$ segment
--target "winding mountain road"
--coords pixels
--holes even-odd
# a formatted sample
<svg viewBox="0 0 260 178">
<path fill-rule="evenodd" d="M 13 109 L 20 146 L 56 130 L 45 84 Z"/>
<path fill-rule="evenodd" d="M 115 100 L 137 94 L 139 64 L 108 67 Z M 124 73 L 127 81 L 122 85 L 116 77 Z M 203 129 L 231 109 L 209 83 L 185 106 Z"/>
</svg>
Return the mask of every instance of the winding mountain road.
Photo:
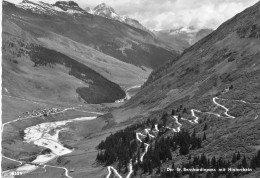
<svg viewBox="0 0 260 178">
<path fill-rule="evenodd" d="M 228 114 L 229 109 L 222 105 L 216 102 L 216 99 L 220 99 L 218 97 L 214 97 L 213 99 L 213 103 L 222 108 L 226 111 L 225 112 L 224 114 L 229 118 L 233 118 L 231 119 L 235 118 L 235 117 Z"/>
<path fill-rule="evenodd" d="M 68 172 L 69 174 L 69 172 L 67 168 L 63 167 L 56 166 L 48 165 L 43 165 L 46 167 L 51 167 L 65 170 L 65 171 L 64 175 L 69 178 L 73 178 L 70 176 L 69 176 Z"/>
<path fill-rule="evenodd" d="M 179 119 L 184 120 L 191 122 L 189 123 L 193 124 L 198 124 L 199 122 L 199 118 L 200 117 L 196 116 L 195 112 L 201 113 L 205 113 L 217 116 L 218 117 L 223 117 L 227 118 L 234 119 L 235 117 L 228 114 L 229 111 L 230 110 L 216 101 L 217 99 L 221 100 L 221 99 L 217 97 L 213 97 L 212 99 L 213 103 L 219 107 L 220 107 L 225 110 L 224 115 L 225 113 L 225 116 L 221 116 L 221 115 L 217 113 L 207 112 L 203 112 L 195 109 L 191 109 L 191 114 L 195 119 L 192 121 L 188 119 L 182 118 Z M 173 130 L 173 132 L 179 132 L 182 130 L 180 129 L 182 125 L 178 120 L 178 116 L 174 115 L 175 116 L 171 116 L 175 119 L 175 121 L 179 126 L 178 125 L 177 129 L 168 127 L 165 127 L 165 128 Z M 111 166 L 107 166 L 109 167 L 107 168 L 109 172 L 106 178 L 109 178 L 111 174 L 111 168 L 117 176 L 117 177 L 122 178 L 122 177 L 118 172 L 116 169 Z M 149 145 L 148 143 L 144 143 L 145 145 L 145 150 L 141 156 L 140 159 L 141 163 L 143 160 L 143 158 L 147 152 L 149 147 Z M 137 132 L 136 135 L 136 139 L 140 142 L 142 143 L 143 142 L 141 138 L 138 136 L 145 137 L 147 136 L 140 132 Z M 155 138 L 155 136 L 150 134 L 151 129 L 150 128 L 146 128 L 145 130 L 144 128 L 144 133 L 148 135 L 153 138 Z M 154 130 L 151 131 L 153 132 L 159 132 L 158 125 L 159 124 L 156 124 Z M 126 178 L 129 178 L 132 173 L 130 170 Z M 248 103 L 242 100 L 234 100 L 246 103 Z M 225 100 L 229 100 L 227 99 L 222 99 Z M 255 104 L 257 103 L 252 103 Z M 256 119 L 258 116 L 255 118 Z M 131 165 L 131 162 L 130 163 Z"/>
<path fill-rule="evenodd" d="M 106 176 L 106 178 L 109 178 L 112 173 L 112 171 L 115 173 L 116 176 L 120 178 L 122 178 L 122 177 L 114 167 L 110 166 L 107 167 L 107 170 L 108 170 L 108 175 Z M 113 170 L 111 171 L 111 170 Z"/>
<path fill-rule="evenodd" d="M 142 162 L 143 162 L 143 158 L 147 152 L 150 144 L 144 143 L 145 147 L 145 150 L 143 154 L 141 155 L 140 160 Z"/>
</svg>

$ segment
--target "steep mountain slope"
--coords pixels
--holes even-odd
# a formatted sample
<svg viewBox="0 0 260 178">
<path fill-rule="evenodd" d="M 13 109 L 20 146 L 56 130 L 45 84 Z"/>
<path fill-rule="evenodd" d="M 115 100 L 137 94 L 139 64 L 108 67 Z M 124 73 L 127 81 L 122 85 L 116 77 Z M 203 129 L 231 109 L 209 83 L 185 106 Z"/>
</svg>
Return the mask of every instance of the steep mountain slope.
<svg viewBox="0 0 260 178">
<path fill-rule="evenodd" d="M 124 122 L 131 125 L 133 132 L 140 135 L 140 139 L 132 138 L 147 145 L 143 163 L 132 164 L 136 174 L 157 174 L 172 177 L 185 177 L 189 172 L 184 173 L 167 172 L 166 168 L 174 167 L 179 168 L 207 168 L 207 164 L 196 161 L 206 158 L 213 161 L 214 169 L 214 158 L 225 162 L 219 163 L 218 167 L 249 168 L 254 166 L 252 160 L 259 150 L 260 144 L 259 116 L 260 112 L 260 35 L 260 2 L 240 13 L 221 25 L 218 29 L 189 48 L 175 61 L 170 62 L 152 72 L 148 80 L 142 87 L 140 91 L 121 108 L 113 112 L 114 119 L 118 122 Z M 222 174 L 201 172 L 192 174 L 193 176 L 210 177 L 232 176 L 247 177 L 246 172 L 229 171 Z M 239 153 L 243 156 L 237 160 L 232 161 L 232 155 Z M 197 138 L 199 146 L 194 146 L 194 141 L 188 138 Z M 158 125 L 160 132 L 156 135 L 154 123 Z M 259 169 L 253 169 L 252 175 L 259 175 Z M 146 136 L 148 132 L 154 136 Z M 149 170 L 150 162 L 153 170 Z M 167 151 L 161 151 L 164 147 Z M 110 150 L 109 147 L 103 149 Z M 170 146 L 173 142 L 177 143 Z"/>
<path fill-rule="evenodd" d="M 14 23 L 24 30 L 29 32 L 37 38 L 48 39 L 54 36 L 59 35 L 97 50 L 124 62 L 136 65 L 137 66 L 145 66 L 151 68 L 155 68 L 161 64 L 176 57 L 178 54 L 163 48 L 165 47 L 164 43 L 159 41 L 147 32 L 117 21 L 90 14 L 85 11 L 73 3 L 67 4 L 62 1 L 55 3 L 57 4 L 52 5 L 44 3 L 33 3 L 29 1 L 24 1 L 20 4 L 16 5 L 6 2 L 3 5 L 3 13 L 8 17 L 10 21 Z"/>
<path fill-rule="evenodd" d="M 224 23 L 215 31 L 186 50 L 177 61 L 172 61 L 152 72 L 147 81 L 143 87 L 141 92 L 127 104 L 136 103 L 147 103 L 144 105 L 151 103 L 157 103 L 176 98 L 183 98 L 188 97 L 191 99 L 199 97 L 202 93 L 204 97 L 216 94 L 226 88 L 230 85 L 234 85 L 234 90 L 228 95 L 238 98 L 243 97 L 243 99 L 254 102 L 259 102 L 259 90 L 257 93 L 258 82 L 254 85 L 247 85 L 248 89 L 246 89 L 245 84 L 252 82 L 246 78 L 256 80 L 259 76 L 259 60 L 257 60 L 260 51 L 259 32 L 259 3 L 241 13 Z M 161 93 L 158 93 L 157 89 L 161 89 Z M 234 91 L 237 95 L 233 95 Z"/>
<path fill-rule="evenodd" d="M 92 69 L 87 66 L 88 63 L 78 59 L 74 56 L 67 53 L 61 53 L 43 46 L 39 39 L 35 38 L 35 35 L 23 29 L 25 23 L 19 24 L 23 27 L 19 27 L 16 23 L 12 22 L 13 18 L 7 15 L 9 13 L 14 12 L 13 7 L 17 10 L 15 5 L 5 2 L 3 7 L 8 13 L 4 13 L 2 25 L 3 31 L 2 38 L 3 36 L 3 63 L 3 90 L 3 94 L 9 96 L 13 96 L 30 100 L 44 101 L 60 103 L 80 103 L 84 102 L 91 103 L 95 103 L 114 102 L 114 101 L 125 97 L 124 91 L 116 84 L 110 81 Z M 39 4 L 35 3 L 33 7 L 25 7 L 31 10 L 26 12 L 30 13 L 40 6 Z M 44 8 L 42 12 L 35 10 L 41 15 L 47 13 L 45 10 L 49 8 Z M 115 74 L 113 77 L 114 81 L 120 82 Z M 28 1 L 23 1 L 22 5 L 24 6 Z M 43 6 L 46 7 L 46 3 L 39 3 Z M 131 73 L 127 72 L 127 76 L 133 77 L 130 76 Z M 124 69 L 128 66 L 121 65 Z M 56 13 L 58 11 L 52 9 L 52 11 Z M 23 8 L 17 8 L 23 11 L 24 12 Z M 113 65 L 112 60 L 109 64 Z M 21 16 L 16 18 L 21 18 Z"/>
<path fill-rule="evenodd" d="M 90 103 L 96 103 L 113 102 L 119 99 L 124 98 L 125 94 L 123 90 L 116 84 L 108 80 L 93 70 L 81 63 L 61 53 L 43 47 L 28 38 L 14 36 L 9 33 L 3 32 L 3 49 L 2 47 L 3 55 L 3 59 L 2 63 L 3 71 L 3 88 L 7 88 L 5 95 L 9 95 L 24 98 L 36 100 L 45 100 L 60 103 L 58 102 L 76 103 L 81 100 Z"/>
<path fill-rule="evenodd" d="M 169 44 L 173 49 L 178 49 L 176 50 L 182 51 L 186 49 L 193 44 L 203 38 L 209 34 L 214 30 L 210 29 L 194 29 L 190 27 L 191 28 L 183 28 L 168 30 L 161 30 L 153 31 L 153 32 L 156 36 L 156 37 L 165 42 Z"/>
</svg>

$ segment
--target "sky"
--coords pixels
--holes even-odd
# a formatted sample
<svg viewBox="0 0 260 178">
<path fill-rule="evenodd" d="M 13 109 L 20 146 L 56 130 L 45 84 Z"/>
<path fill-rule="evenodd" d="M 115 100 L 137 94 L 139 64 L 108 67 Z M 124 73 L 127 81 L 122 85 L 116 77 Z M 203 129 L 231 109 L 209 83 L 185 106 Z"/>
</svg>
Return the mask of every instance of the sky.
<svg viewBox="0 0 260 178">
<path fill-rule="evenodd" d="M 103 2 L 110 6 L 114 8 L 116 12 L 120 15 L 126 15 L 137 20 L 146 27 L 153 30 L 172 29 L 183 27 L 208 28 L 216 29 L 220 24 L 229 19 L 246 8 L 255 4 L 259 0 L 73 0 L 77 3 L 83 8 L 88 7 L 93 8 L 97 5 Z M 43 0 L 41 1 L 52 3 L 56 2 L 56 0 Z M 7 0 L 13 2 L 19 2 L 22 0 Z"/>
</svg>

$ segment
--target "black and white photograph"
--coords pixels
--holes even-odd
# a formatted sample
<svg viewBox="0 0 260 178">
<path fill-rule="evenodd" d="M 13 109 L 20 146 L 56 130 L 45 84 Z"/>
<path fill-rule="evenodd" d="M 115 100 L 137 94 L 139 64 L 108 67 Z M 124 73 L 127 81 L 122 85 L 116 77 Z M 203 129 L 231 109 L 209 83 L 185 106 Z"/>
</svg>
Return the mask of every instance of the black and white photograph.
<svg viewBox="0 0 260 178">
<path fill-rule="evenodd" d="M 1 5 L 1 108 L 1 178 L 260 178 L 260 1 L 256 0 L 75 0 L 71 1 L 47 0 L 2 0 Z"/>
</svg>

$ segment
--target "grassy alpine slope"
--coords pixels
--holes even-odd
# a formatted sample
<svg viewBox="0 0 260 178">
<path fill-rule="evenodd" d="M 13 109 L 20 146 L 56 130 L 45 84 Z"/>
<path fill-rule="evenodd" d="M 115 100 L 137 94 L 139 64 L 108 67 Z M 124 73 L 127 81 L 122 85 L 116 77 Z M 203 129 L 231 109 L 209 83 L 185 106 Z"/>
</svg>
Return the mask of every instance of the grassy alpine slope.
<svg viewBox="0 0 260 178">
<path fill-rule="evenodd" d="M 108 80 L 93 70 L 71 58 L 58 52 L 40 46 L 36 44 L 26 42 L 18 37 L 15 37 L 8 34 L 3 34 L 3 79 L 3 86 L 10 90 L 12 96 L 20 96 L 24 97 L 29 95 L 29 98 L 41 99 L 54 101 L 55 97 L 57 101 L 70 101 L 79 102 L 80 98 L 89 103 L 96 103 L 113 102 L 118 99 L 124 98 L 125 94 L 123 90 L 116 84 Z"/>
<path fill-rule="evenodd" d="M 201 140 L 206 133 L 206 138 L 202 143 L 201 147 L 197 149 L 191 149 L 187 155 L 180 154 L 178 145 L 175 151 L 171 150 L 172 160 L 165 160 L 160 166 L 160 170 L 170 167 L 174 161 L 175 168 L 192 163 L 203 154 L 210 159 L 214 158 L 225 160 L 226 162 L 231 161 L 233 154 L 239 152 L 243 157 L 229 165 L 232 167 L 238 167 L 245 166 L 245 160 L 248 167 L 253 166 L 250 162 L 260 148 L 260 132 L 259 128 L 260 102 L 260 65 L 259 60 L 260 52 L 260 43 L 259 39 L 260 29 L 260 23 L 259 19 L 260 13 L 260 2 L 238 14 L 223 24 L 212 33 L 189 48 L 175 61 L 171 61 L 152 72 L 147 81 L 138 93 L 132 98 L 120 109 L 113 111 L 114 119 L 118 122 L 124 121 L 128 124 L 135 122 L 142 122 L 144 118 L 154 119 L 157 124 L 163 124 L 163 114 L 167 112 L 166 123 L 165 127 L 175 128 L 181 124 L 181 129 L 187 129 L 191 136 L 194 129 Z M 140 166 L 136 175 L 143 174 L 161 175 L 157 168 L 153 169 L 152 173 L 144 171 L 144 167 Z M 243 177 L 247 177 L 259 175 L 259 167 L 247 175 L 240 173 L 236 174 L 232 173 L 233 176 Z M 173 136 L 173 130 L 168 130 L 159 137 L 155 139 L 155 142 L 168 136 Z M 171 114 L 173 109 L 179 114 L 180 119 L 176 120 Z M 133 119 L 130 120 L 123 116 L 127 114 Z M 180 110 L 180 106 L 185 107 L 185 112 Z M 202 172 L 201 177 L 207 177 Z M 140 132 L 137 128 L 134 132 Z M 133 112 L 132 117 L 128 114 Z M 206 124 L 208 128 L 204 130 Z M 150 124 L 147 128 L 151 128 Z M 124 173 L 123 168 L 121 173 Z"/>
</svg>

